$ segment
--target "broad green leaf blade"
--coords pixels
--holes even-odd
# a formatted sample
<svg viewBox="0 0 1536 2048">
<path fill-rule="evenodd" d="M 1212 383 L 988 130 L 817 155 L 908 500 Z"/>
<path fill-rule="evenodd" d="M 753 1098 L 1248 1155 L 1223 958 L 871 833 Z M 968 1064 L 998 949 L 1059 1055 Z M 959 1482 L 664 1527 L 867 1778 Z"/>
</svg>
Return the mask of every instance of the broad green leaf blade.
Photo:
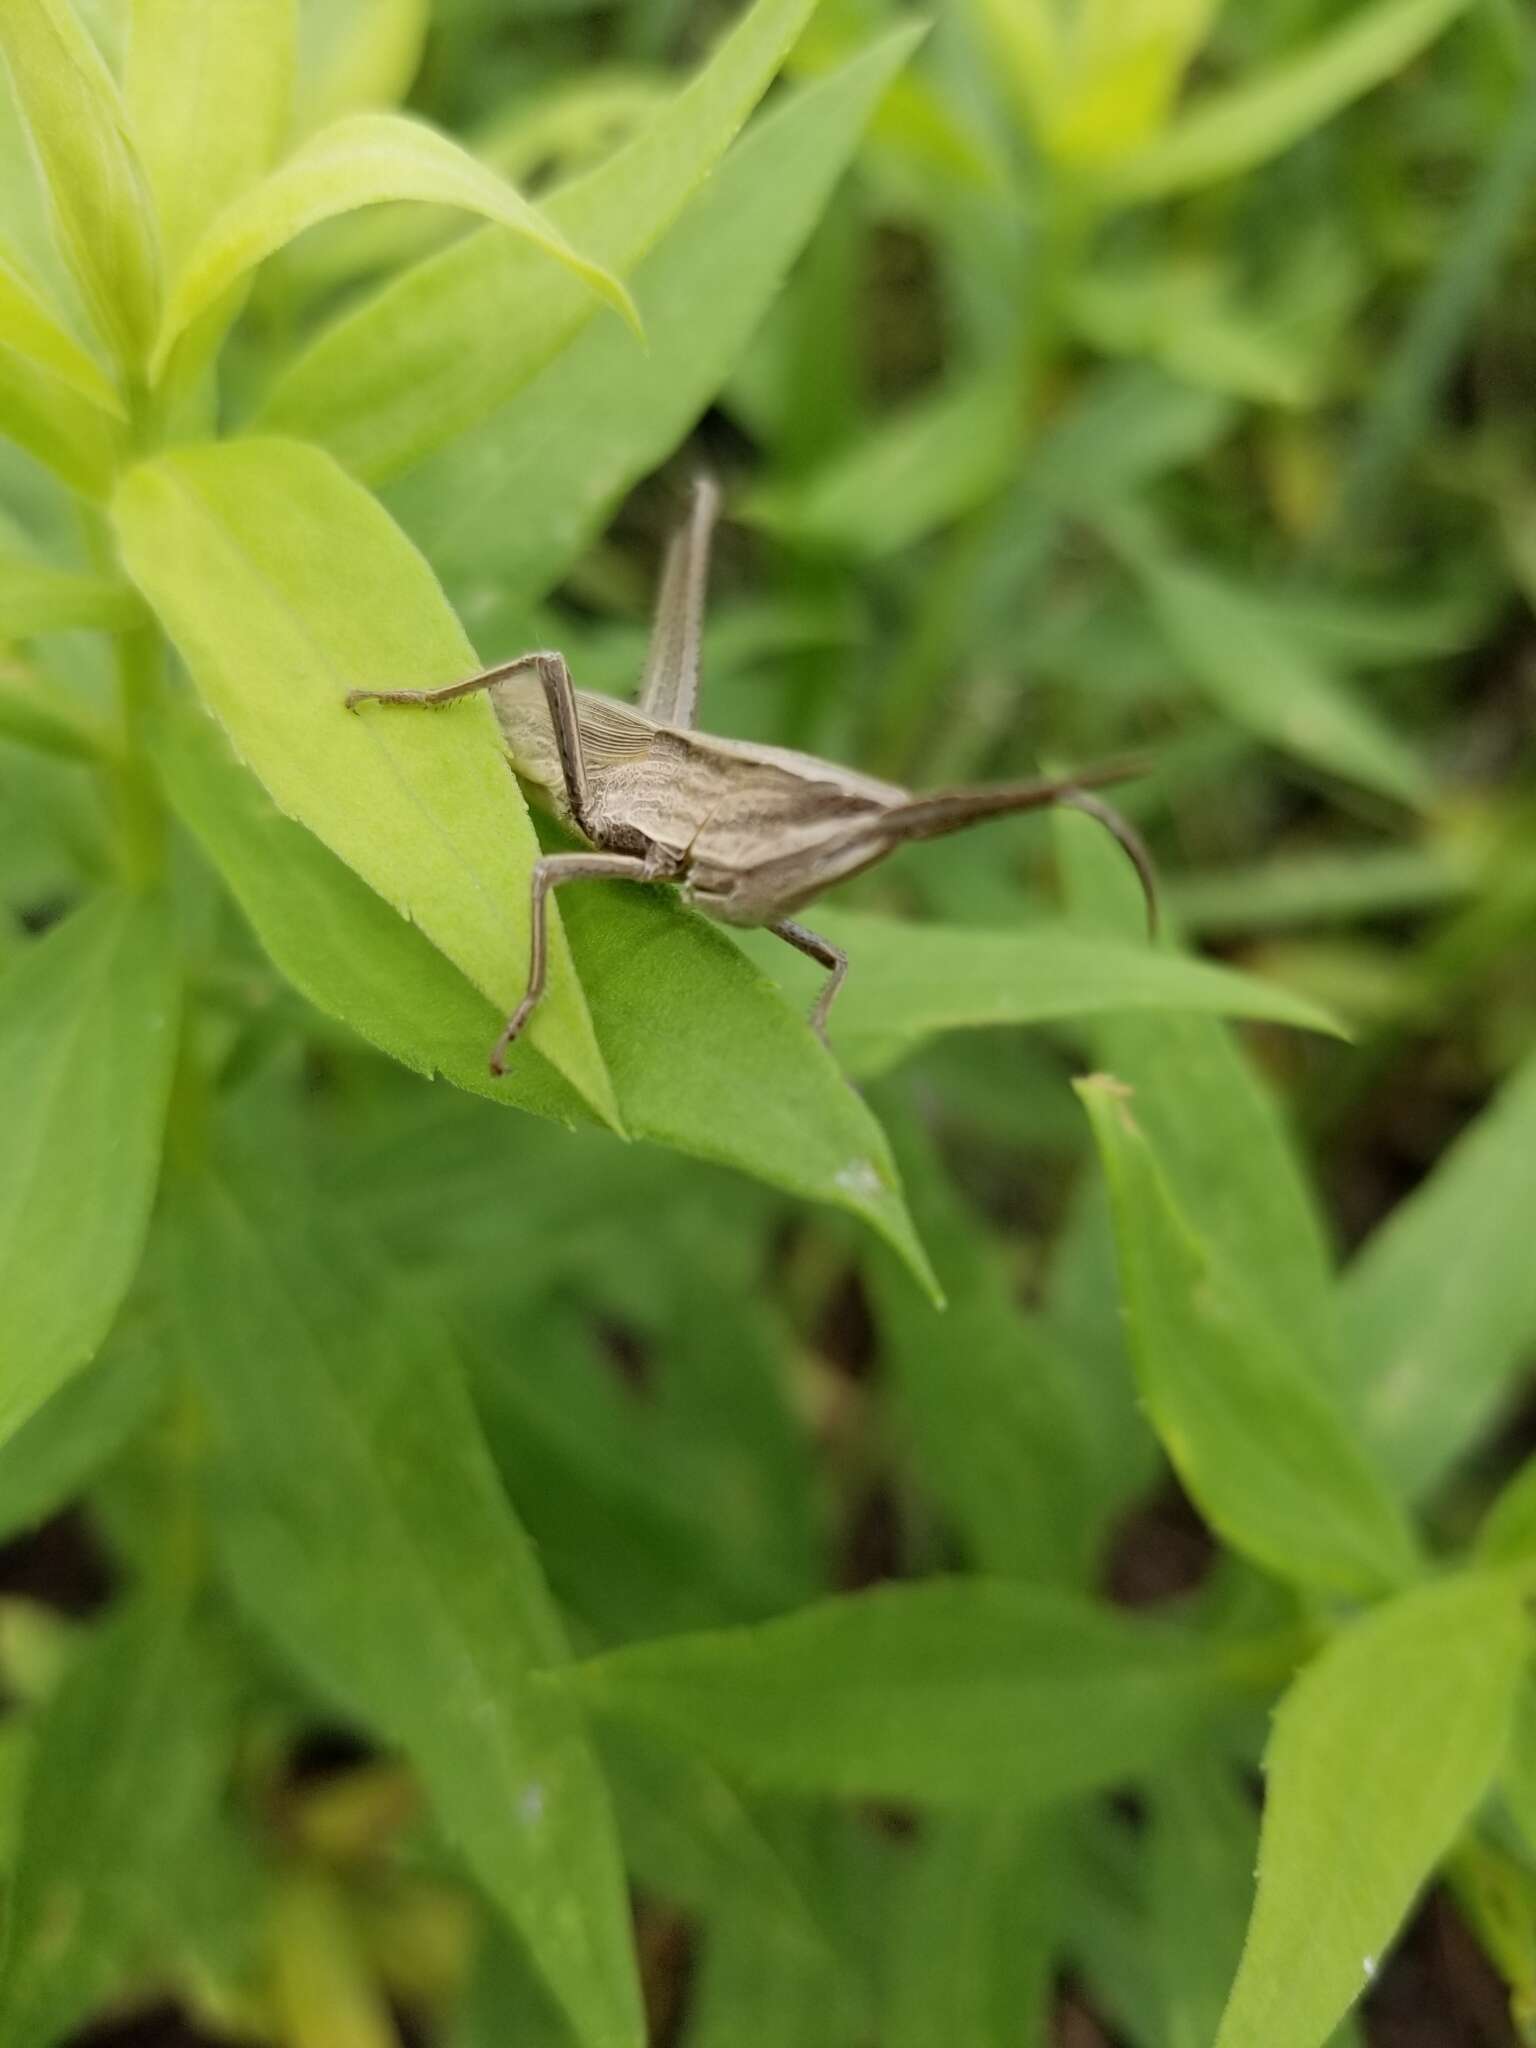
<svg viewBox="0 0 1536 2048">
<path fill-rule="evenodd" d="M 86 1483 L 147 1420 L 164 1383 L 166 1360 L 156 1334 L 141 1328 L 125 1329 L 121 1321 L 96 1362 L 64 1386 L 0 1446 L 0 1540 L 34 1527 L 71 1504 Z"/>
<path fill-rule="evenodd" d="M 887 1237 L 925 1288 L 936 1286 L 904 1207 L 884 1134 L 802 1022 L 720 932 L 649 891 L 569 891 L 568 908 L 626 1131 L 738 1169 L 798 1195 L 852 1212 Z M 531 1043 L 498 1083 L 488 1073 L 487 1052 L 504 1018 L 412 924 L 396 914 L 303 828 L 282 817 L 192 713 L 164 721 L 156 745 L 173 802 L 223 875 L 277 966 L 312 1002 L 418 1073 L 441 1075 L 473 1093 L 567 1123 L 592 1120 L 593 1111 Z"/>
<path fill-rule="evenodd" d="M 1136 1115 L 1131 1090 L 1101 1075 L 1079 1084 L 1110 1187 L 1131 1348 L 1148 1414 L 1191 1496 L 1224 1540 L 1282 1578 L 1343 1592 L 1379 1592 L 1413 1575 L 1417 1561 L 1412 1533 L 1344 1417 L 1295 1348 L 1295 1332 L 1268 1322 L 1252 1299 L 1217 1265 L 1178 1209 Z"/>
<path fill-rule="evenodd" d="M 158 1173 L 163 1126 L 179 1020 L 176 960 L 162 905 L 109 894 L 88 906 L 28 949 L 0 982 L 0 1257 L 0 1297 L 7 1305 L 0 1337 L 0 1442 L 13 1433 L 100 1345 L 139 1262 Z"/>
<path fill-rule="evenodd" d="M 306 829 L 279 813 L 251 774 L 234 759 L 216 727 L 196 706 L 186 705 L 162 718 L 156 736 L 156 756 L 173 806 L 224 879 L 275 965 L 309 1001 L 403 1064 L 426 1076 L 440 1075 L 473 1093 L 569 1124 L 594 1120 L 584 1100 L 532 1042 L 498 1081 L 489 1072 L 487 1054 L 503 1022 L 500 1013 L 414 925 L 396 912 Z"/>
<path fill-rule="evenodd" d="M 135 592 L 125 584 L 106 577 L 59 569 L 48 563 L 22 555 L 0 552 L 0 642 L 24 640 L 40 633 L 87 627 L 119 632 L 144 622 L 143 607 Z"/>
<path fill-rule="evenodd" d="M 1090 1028 L 1097 1062 L 1134 1087 L 1137 1122 L 1147 1131 L 1179 1205 L 1212 1252 L 1260 1303 L 1273 1327 L 1290 1331 L 1302 1353 L 1331 1381 L 1339 1366 L 1331 1263 L 1309 1180 L 1284 1124 L 1277 1100 L 1223 1026 L 1194 1014 L 1169 1012 L 1108 1018 Z M 1120 851 L 1094 821 L 1064 810 L 1052 820 L 1072 918 L 1086 927 L 1144 944 L 1145 911 L 1139 888 Z"/>
<path fill-rule="evenodd" d="M 73 336 L 40 287 L 30 280 L 16 251 L 0 241 L 0 350 L 19 356 L 45 378 L 52 378 L 94 407 L 122 418 L 124 414 L 121 398 L 93 356 Z"/>
<path fill-rule="evenodd" d="M 1531 1645 L 1518 1584 L 1511 1577 L 1458 1576 L 1415 1589 L 1347 1628 L 1297 1681 L 1278 1711 L 1266 1761 L 1267 1792 L 1256 1906 L 1240 1968 L 1217 2040 L 1217 2048 L 1316 2048 L 1368 1985 L 1414 1898 L 1486 1790 L 1505 1749 L 1517 1684 Z"/>
<path fill-rule="evenodd" d="M 1047 1584 L 1085 1587 L 1091 1578 L 1100 1531 L 1095 1518 L 1095 1416 L 1080 1394 L 1083 1360 L 1064 1360 L 1025 1318 L 1001 1253 L 979 1215 L 953 1191 L 935 1147 L 911 1115 L 892 1116 L 892 1103 L 885 1106 L 909 1200 L 947 1299 L 942 1312 L 915 1300 L 907 1277 L 885 1258 L 870 1259 L 866 1269 L 895 1400 L 895 1417 L 911 1467 L 958 1533 L 968 1559 L 981 1571 Z"/>
<path fill-rule="evenodd" d="M 528 876 L 539 849 L 485 698 L 472 697 L 430 714 L 389 709 L 354 717 L 343 701 L 352 687 L 431 686 L 473 673 L 480 665 L 430 571 L 377 503 L 319 450 L 283 442 L 248 441 L 183 450 L 139 467 L 119 487 L 114 513 L 125 563 L 176 644 L 202 693 L 280 808 L 309 828 L 441 949 L 504 1013 L 516 1005 L 526 981 L 529 940 Z M 550 988 L 530 1027 L 530 1038 L 606 1120 L 618 1122 L 610 1084 L 563 938 L 552 919 Z"/>
<path fill-rule="evenodd" d="M 247 273 L 307 229 L 369 205 L 399 200 L 450 206 L 491 220 L 546 259 L 552 259 L 639 326 L 627 290 L 599 263 L 579 252 L 540 210 L 446 136 L 418 120 L 394 114 L 364 113 L 344 117 L 319 132 L 257 185 L 236 198 L 207 228 L 173 281 L 151 360 L 152 374 L 160 374 L 178 337 Z M 544 271 L 532 271 L 528 290 L 537 297 L 546 283 Z"/>
<path fill-rule="evenodd" d="M 105 1626 L 70 1670 L 42 1720 L 25 1796 L 0 1969 L 0 2036 L 9 2048 L 52 2048 L 120 1989 L 132 1970 L 142 1967 L 172 1905 L 175 1867 L 214 1802 L 228 1754 L 227 1696 L 222 1668 L 192 1639 L 183 1602 L 147 1596 Z"/>
<path fill-rule="evenodd" d="M 787 1864 L 735 1790 L 711 1766 L 622 1728 L 604 1729 L 598 1748 L 611 1784 L 628 1863 L 641 1885 L 706 1922 L 720 1911 L 774 1933 L 824 1966 L 836 1960 Z"/>
<path fill-rule="evenodd" d="M 1349 1373 L 1365 1432 L 1389 1473 L 1411 1494 L 1420 1495 L 1435 1484 L 1493 1421 L 1536 1344 L 1536 1261 L 1531 1254 L 1532 1219 L 1536 1212 L 1536 1055 L 1531 1055 L 1420 1186 L 1382 1223 L 1344 1276 L 1342 1304 Z"/>
<path fill-rule="evenodd" d="M 261 417 L 266 428 L 318 439 L 358 475 L 375 481 L 399 473 L 485 417 L 524 387 L 593 314 L 592 296 L 573 278 L 560 275 L 504 230 L 488 229 L 418 265 L 322 334 L 274 388 Z M 816 0 L 757 0 L 698 74 L 631 144 L 551 198 L 544 210 L 553 226 L 589 257 L 621 277 L 631 274 L 720 159 L 811 13 Z"/>
<path fill-rule="evenodd" d="M 560 1695 L 531 1684 L 531 1673 L 566 1657 L 561 1628 L 531 1550 L 495 1478 L 447 1331 L 397 1287 L 361 1240 L 287 1191 L 282 1214 L 220 1182 L 189 1187 L 175 1219 L 174 1268 L 182 1353 L 199 1374 L 211 1415 L 214 1467 L 210 1501 L 229 1580 L 240 1600 L 317 1684 L 360 1720 L 403 1748 L 421 1774 L 442 1823 L 488 1894 L 521 1935 L 583 2042 L 594 2048 L 639 2048 L 642 2030 L 620 1863 L 602 1781 L 584 1736 Z"/>
<path fill-rule="evenodd" d="M 117 85 L 68 0 L 8 0 L 0 10 L 0 47 L 49 192 L 57 239 L 97 326 L 125 366 L 138 366 L 153 331 L 160 269 L 149 196 Z"/>
<path fill-rule="evenodd" d="M 188 6 L 184 0 L 132 0 L 126 86 L 128 109 L 159 218 L 161 244 L 168 273 L 175 274 L 214 217 L 262 178 L 278 155 L 289 122 L 293 84 L 297 0 L 219 0 L 216 6 Z"/>
<path fill-rule="evenodd" d="M 755 1628 L 662 1639 L 592 1659 L 551 1680 L 602 1713 L 634 1721 L 762 1786 L 801 1792 L 962 1805 L 1048 1802 L 1106 1787 L 1144 1770 L 1182 1739 L 1190 1739 L 1223 1693 L 1223 1652 L 1173 1630 L 1136 1621 L 1064 1592 L 976 1578 L 928 1581 L 832 1600 Z"/>
<path fill-rule="evenodd" d="M 1105 168 L 1101 190 L 1121 203 L 1154 200 L 1234 176 L 1280 153 L 1355 99 L 1390 78 L 1436 38 L 1466 7 L 1469 0 L 1375 0 L 1323 35 L 1315 43 L 1243 83 L 1207 96 L 1145 147 Z"/>
<path fill-rule="evenodd" d="M 750 1173 L 800 1196 L 842 1208 L 864 1219 L 893 1245 L 930 1296 L 942 1298 L 905 1207 L 886 1138 L 877 1121 L 807 1025 L 719 927 L 684 909 L 671 893 L 622 887 L 568 891 L 567 927 L 627 1131 Z"/>
<path fill-rule="evenodd" d="M 931 1815 L 902 1859 L 886 1921 L 883 2048 L 929 2048 L 948 2039 L 969 2048 L 1044 2048 L 1050 2029 L 1057 1927 L 1055 1855 L 1050 1826 L 1035 1816 L 1006 1813 Z"/>
<path fill-rule="evenodd" d="M 641 352 L 609 322 L 591 322 L 557 359 L 496 413 L 423 464 L 390 493 L 390 505 L 455 591 L 491 587 L 512 598 L 542 596 L 594 538 L 618 496 L 669 454 L 725 380 L 821 212 L 881 90 L 914 43 L 910 29 L 888 38 L 833 76 L 798 92 L 740 142 L 633 277 L 648 344 Z"/>
<path fill-rule="evenodd" d="M 1414 807 L 1427 808 L 1433 792 L 1427 773 L 1411 749 L 1311 650 L 1289 635 L 1271 610 L 1253 603 L 1237 585 L 1206 569 L 1178 560 L 1147 532 L 1137 515 L 1106 516 L 1106 528 L 1138 579 L 1170 649 L 1195 683 L 1229 718 L 1290 754 Z"/>
<path fill-rule="evenodd" d="M 1343 1035 L 1326 1011 L 1276 984 L 1138 941 L 1099 937 L 1062 922 L 1015 933 L 921 924 L 873 915 L 840 912 L 818 915 L 817 928 L 846 950 L 851 969 L 828 1026 L 839 1050 L 856 1073 L 877 1071 L 928 1038 L 944 1031 L 1147 1010 L 1258 1018 Z"/>
</svg>

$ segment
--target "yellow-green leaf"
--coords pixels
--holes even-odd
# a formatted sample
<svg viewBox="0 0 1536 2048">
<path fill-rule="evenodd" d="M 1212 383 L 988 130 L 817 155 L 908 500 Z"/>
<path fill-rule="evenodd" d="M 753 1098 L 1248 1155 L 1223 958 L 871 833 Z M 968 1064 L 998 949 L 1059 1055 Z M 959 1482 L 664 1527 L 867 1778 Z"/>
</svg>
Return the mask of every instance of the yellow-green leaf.
<svg viewBox="0 0 1536 2048">
<path fill-rule="evenodd" d="M 48 188 L 57 238 L 98 328 L 125 364 L 138 363 L 154 329 L 159 267 L 148 191 L 118 87 L 93 41 L 66 0 L 7 0 L 0 8 L 0 48 Z"/>
<path fill-rule="evenodd" d="M 281 809 L 310 828 L 506 1012 L 515 1005 L 527 980 L 530 873 L 539 848 L 485 697 L 466 698 L 430 716 L 396 712 L 356 716 L 343 701 L 353 687 L 431 686 L 473 673 L 480 665 L 430 570 L 376 502 L 318 449 L 272 440 L 248 440 L 169 453 L 128 474 L 113 509 L 127 568 L 175 641 L 205 699 Z M 563 936 L 552 923 L 551 986 L 530 1027 L 531 1038 L 606 1120 L 619 1124 L 611 1086 Z"/>
<path fill-rule="evenodd" d="M 168 271 L 174 274 L 202 233 L 223 208 L 256 183 L 279 155 L 290 117 L 297 0 L 218 0 L 212 5 L 187 4 L 187 0 L 132 0 L 126 91 L 135 134 L 158 211 L 161 243 Z"/>
<path fill-rule="evenodd" d="M 1530 1637 L 1517 1580 L 1489 1574 L 1454 1577 L 1406 1593 L 1345 1630 L 1300 1677 L 1278 1711 L 1265 1763 L 1267 1787 L 1255 1909 L 1216 2048 L 1316 2048 L 1368 1987 L 1412 1902 L 1481 1798 L 1501 1761 Z"/>
<path fill-rule="evenodd" d="M 561 264 L 617 308 L 638 329 L 638 318 L 627 291 L 607 269 L 575 248 L 548 217 L 450 139 L 420 121 L 395 114 L 365 113 L 345 117 L 320 131 L 259 184 L 235 200 L 205 231 L 174 281 L 154 349 L 152 367 L 158 375 L 178 337 L 244 275 L 308 228 L 371 204 L 407 200 L 441 204 L 486 217 Z"/>
<path fill-rule="evenodd" d="M 1102 179 L 1104 192 L 1121 202 L 1155 200 L 1236 175 L 1283 151 L 1358 97 L 1390 78 L 1429 44 L 1468 6 L 1470 0 L 1376 0 L 1318 38 L 1312 45 L 1253 78 L 1208 96 L 1142 149 L 1108 166 Z"/>
<path fill-rule="evenodd" d="M 1109 1181 L 1129 1342 L 1148 1415 L 1191 1496 L 1223 1539 L 1281 1577 L 1345 1592 L 1380 1592 L 1413 1576 L 1417 1553 L 1406 1519 L 1374 1469 L 1341 1408 L 1323 1391 L 1317 1372 L 1296 1350 L 1294 1332 L 1272 1325 L 1227 1269 L 1219 1267 L 1176 1205 L 1147 1138 L 1136 1124 L 1130 1092 L 1110 1077 L 1097 1076 L 1078 1084 Z"/>
</svg>

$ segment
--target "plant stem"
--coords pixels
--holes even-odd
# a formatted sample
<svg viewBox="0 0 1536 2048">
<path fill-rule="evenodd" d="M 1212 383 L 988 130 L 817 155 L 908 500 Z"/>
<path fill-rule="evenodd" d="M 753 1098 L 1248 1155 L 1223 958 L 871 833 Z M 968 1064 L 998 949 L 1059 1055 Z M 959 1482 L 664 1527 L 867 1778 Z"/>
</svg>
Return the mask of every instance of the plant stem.
<svg viewBox="0 0 1536 2048">
<path fill-rule="evenodd" d="M 163 653 L 157 629 L 146 625 L 117 636 L 118 699 L 123 752 L 113 769 L 123 868 L 128 881 L 139 889 L 151 885 L 163 873 L 166 839 L 164 808 L 149 767 L 147 735 L 158 697 Z"/>
</svg>

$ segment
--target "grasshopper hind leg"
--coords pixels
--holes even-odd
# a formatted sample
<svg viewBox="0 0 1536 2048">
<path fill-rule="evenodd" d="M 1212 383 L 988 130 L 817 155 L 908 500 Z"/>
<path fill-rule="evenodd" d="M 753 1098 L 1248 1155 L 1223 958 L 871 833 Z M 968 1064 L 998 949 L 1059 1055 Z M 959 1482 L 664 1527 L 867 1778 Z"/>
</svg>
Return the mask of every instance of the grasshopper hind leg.
<svg viewBox="0 0 1536 2048">
<path fill-rule="evenodd" d="M 827 1044 L 826 1023 L 831 1006 L 847 975 L 849 963 L 847 955 L 828 940 L 787 917 L 768 927 L 772 933 L 828 969 L 829 973 L 810 1015 L 811 1026 L 823 1043 Z"/>
</svg>

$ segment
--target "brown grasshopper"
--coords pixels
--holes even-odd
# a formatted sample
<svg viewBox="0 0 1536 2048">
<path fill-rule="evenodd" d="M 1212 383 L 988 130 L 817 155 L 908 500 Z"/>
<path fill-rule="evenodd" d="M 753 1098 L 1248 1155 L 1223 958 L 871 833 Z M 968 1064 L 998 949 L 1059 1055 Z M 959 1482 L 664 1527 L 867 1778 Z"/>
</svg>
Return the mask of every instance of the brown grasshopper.
<svg viewBox="0 0 1536 2048">
<path fill-rule="evenodd" d="M 805 753 L 719 738 L 695 730 L 704 599 L 719 492 L 709 479 L 697 481 L 690 515 L 667 549 L 638 707 L 576 688 L 561 654 L 537 650 L 443 688 L 350 691 L 345 703 L 435 705 L 488 690 L 512 767 L 550 811 L 575 830 L 595 851 L 544 855 L 533 867 L 530 965 L 526 990 L 490 1055 L 495 1076 L 542 994 L 547 970 L 547 895 L 565 882 L 601 879 L 673 883 L 688 903 L 725 924 L 766 928 L 829 970 L 809 1021 L 823 1040 L 828 1012 L 848 970 L 842 950 L 793 919 L 790 913 L 913 840 L 937 837 L 999 815 L 1058 804 L 1084 811 L 1106 825 L 1136 866 L 1155 921 L 1155 890 L 1150 858 L 1132 828 L 1088 791 L 1137 771 L 1119 763 L 1065 779 L 1042 779 L 916 794 Z"/>
</svg>

